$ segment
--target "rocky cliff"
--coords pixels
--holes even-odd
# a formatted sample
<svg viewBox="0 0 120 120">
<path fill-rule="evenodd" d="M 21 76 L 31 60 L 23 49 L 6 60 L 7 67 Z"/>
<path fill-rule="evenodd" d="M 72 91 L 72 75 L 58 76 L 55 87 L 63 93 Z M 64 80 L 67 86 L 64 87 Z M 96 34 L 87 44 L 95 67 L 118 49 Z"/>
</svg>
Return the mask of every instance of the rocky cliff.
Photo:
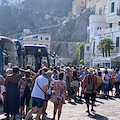
<svg viewBox="0 0 120 120">
<path fill-rule="evenodd" d="M 74 19 L 70 18 L 70 19 L 66 21 L 67 22 L 63 24 L 59 29 L 57 35 L 57 39 L 58 41 L 62 41 L 77 42 L 85 42 L 87 39 L 87 26 L 89 26 L 89 16 L 92 14 L 94 14 L 94 10 L 92 9 L 87 9 L 83 11 L 78 18 Z"/>
</svg>

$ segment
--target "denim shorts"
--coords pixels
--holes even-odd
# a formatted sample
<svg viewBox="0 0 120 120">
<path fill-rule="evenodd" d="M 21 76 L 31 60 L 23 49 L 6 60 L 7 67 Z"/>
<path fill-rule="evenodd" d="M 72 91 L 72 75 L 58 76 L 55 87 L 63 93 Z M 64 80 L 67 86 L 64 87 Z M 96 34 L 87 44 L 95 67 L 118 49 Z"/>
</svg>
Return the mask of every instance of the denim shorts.
<svg viewBox="0 0 120 120">
<path fill-rule="evenodd" d="M 45 102 L 49 102 L 47 101 L 51 99 L 51 95 L 47 95 L 46 98 Z"/>
<path fill-rule="evenodd" d="M 44 100 L 40 98 L 32 97 L 32 107 L 38 106 L 36 107 L 40 108 L 44 106 Z"/>
<path fill-rule="evenodd" d="M 103 87 L 103 91 L 107 92 L 109 89 L 109 84 L 105 84 L 104 82 Z"/>
</svg>

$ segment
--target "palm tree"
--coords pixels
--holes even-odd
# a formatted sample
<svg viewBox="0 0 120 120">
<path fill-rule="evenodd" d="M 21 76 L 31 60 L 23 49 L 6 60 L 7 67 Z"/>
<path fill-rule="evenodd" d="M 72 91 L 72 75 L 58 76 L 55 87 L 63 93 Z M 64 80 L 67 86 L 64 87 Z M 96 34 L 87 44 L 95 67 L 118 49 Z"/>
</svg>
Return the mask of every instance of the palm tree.
<svg viewBox="0 0 120 120">
<path fill-rule="evenodd" d="M 98 49 L 102 49 L 103 56 L 104 58 L 104 52 L 106 55 L 107 58 L 107 50 L 110 57 L 110 50 L 113 50 L 114 49 L 114 45 L 112 44 L 114 44 L 112 40 L 107 38 L 104 39 L 102 39 L 99 44 L 98 47 Z"/>
<path fill-rule="evenodd" d="M 105 45 L 105 41 L 103 40 L 101 40 L 98 46 L 97 46 L 99 50 L 102 49 L 102 52 L 104 58 Z"/>
<path fill-rule="evenodd" d="M 113 50 L 114 49 L 114 45 L 112 44 L 114 44 L 112 40 L 107 38 L 103 39 L 105 40 L 105 47 L 108 52 L 109 57 L 110 55 L 110 50 Z"/>
</svg>

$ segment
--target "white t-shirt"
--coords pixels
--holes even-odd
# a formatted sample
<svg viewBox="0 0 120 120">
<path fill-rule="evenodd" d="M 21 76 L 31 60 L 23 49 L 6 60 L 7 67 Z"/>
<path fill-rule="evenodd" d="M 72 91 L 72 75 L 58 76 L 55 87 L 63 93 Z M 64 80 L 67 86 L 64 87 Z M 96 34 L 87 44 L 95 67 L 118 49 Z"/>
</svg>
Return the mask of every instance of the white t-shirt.
<svg viewBox="0 0 120 120">
<path fill-rule="evenodd" d="M 103 75 L 103 83 L 108 84 L 109 84 L 109 79 L 110 79 L 108 75 L 104 74 Z M 104 79 L 105 76 L 105 81 Z"/>
<path fill-rule="evenodd" d="M 33 97 L 40 98 L 44 100 L 45 100 L 45 96 L 42 90 L 38 87 L 37 83 L 37 81 L 39 85 L 44 91 L 44 86 L 48 85 L 48 79 L 42 76 L 38 76 L 40 77 L 37 77 L 35 82 L 33 90 L 31 96 Z"/>
</svg>

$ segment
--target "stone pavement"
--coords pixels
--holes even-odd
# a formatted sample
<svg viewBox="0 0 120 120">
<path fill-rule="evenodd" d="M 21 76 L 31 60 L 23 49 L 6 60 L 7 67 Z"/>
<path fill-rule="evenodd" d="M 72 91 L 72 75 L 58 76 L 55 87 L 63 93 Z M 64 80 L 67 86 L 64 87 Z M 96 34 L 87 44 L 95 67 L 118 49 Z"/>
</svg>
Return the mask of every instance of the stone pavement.
<svg viewBox="0 0 120 120">
<path fill-rule="evenodd" d="M 120 120 L 120 99 L 118 98 L 111 97 L 107 99 L 103 99 L 97 98 L 96 101 L 95 107 L 94 107 L 96 111 L 96 113 L 92 113 L 91 111 L 89 116 L 85 111 L 86 111 L 86 106 L 84 99 L 80 100 L 82 101 L 79 100 L 75 103 L 72 99 L 72 102 L 68 103 L 68 101 L 65 102 L 67 103 L 63 105 L 63 110 L 61 115 L 61 119 L 59 120 Z M 51 120 L 51 119 L 53 115 L 53 103 L 49 102 L 48 108 L 47 109 L 47 113 L 48 113 L 45 120 Z M 3 106 L 0 106 L 0 120 L 4 119 L 5 117 L 3 113 L 2 114 L 2 110 Z M 33 114 L 33 119 L 36 115 L 37 114 Z"/>
</svg>

